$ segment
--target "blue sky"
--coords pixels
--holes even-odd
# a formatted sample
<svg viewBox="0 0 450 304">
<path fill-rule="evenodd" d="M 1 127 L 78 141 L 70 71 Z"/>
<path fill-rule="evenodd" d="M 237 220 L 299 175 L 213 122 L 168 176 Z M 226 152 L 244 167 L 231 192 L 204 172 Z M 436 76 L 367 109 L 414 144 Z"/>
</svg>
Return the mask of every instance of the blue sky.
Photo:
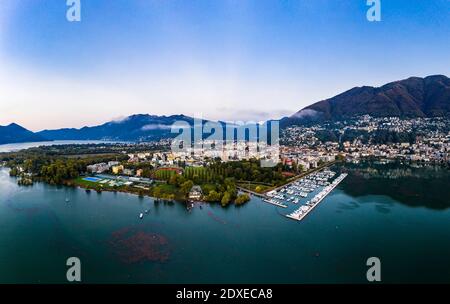
<svg viewBox="0 0 450 304">
<path fill-rule="evenodd" d="M 182 1 L 160 0 L 81 0 L 81 22 L 66 21 L 66 0 L 1 0 L 0 10 L 0 125 L 15 122 L 33 130 L 93 125 L 135 113 L 201 115 L 206 118 L 233 120 L 258 120 L 289 115 L 312 103 L 335 95 L 354 86 L 377 85 L 411 76 L 426 76 L 432 74 L 449 74 L 450 34 L 450 0 L 423 1 L 419 0 L 381 0 L 382 22 L 368 22 L 366 18 L 366 0 L 339 1 L 329 0 L 299 1 L 265 0 L 186 0 Z"/>
</svg>

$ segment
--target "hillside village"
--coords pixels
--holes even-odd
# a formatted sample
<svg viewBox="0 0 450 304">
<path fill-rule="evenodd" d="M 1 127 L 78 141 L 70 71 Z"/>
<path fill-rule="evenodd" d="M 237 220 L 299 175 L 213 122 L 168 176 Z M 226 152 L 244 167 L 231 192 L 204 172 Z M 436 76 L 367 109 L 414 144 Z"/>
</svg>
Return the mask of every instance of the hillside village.
<svg viewBox="0 0 450 304">
<path fill-rule="evenodd" d="M 295 162 L 307 168 L 319 160 L 328 161 L 339 155 L 350 161 L 357 162 L 366 158 L 375 158 L 416 162 L 430 162 L 448 165 L 450 160 L 449 156 L 450 146 L 450 122 L 448 118 L 425 118 L 403 119 L 397 117 L 377 118 L 366 115 L 356 119 L 308 126 L 292 126 L 285 129 L 282 134 L 282 158 L 284 162 Z"/>
</svg>

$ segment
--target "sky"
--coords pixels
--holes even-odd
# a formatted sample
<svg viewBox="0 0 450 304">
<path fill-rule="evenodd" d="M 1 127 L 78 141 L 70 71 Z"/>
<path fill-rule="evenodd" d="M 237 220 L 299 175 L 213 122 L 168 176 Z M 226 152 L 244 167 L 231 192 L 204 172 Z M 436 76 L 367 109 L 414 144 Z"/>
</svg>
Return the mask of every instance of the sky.
<svg viewBox="0 0 450 304">
<path fill-rule="evenodd" d="M 68 22 L 66 0 L 0 0 L 0 126 L 14 122 L 34 131 L 57 128 L 91 126 L 139 113 L 159 115 L 183 114 L 216 120 L 241 121 L 276 119 L 292 114 L 310 104 L 331 97 L 356 86 L 368 85 L 376 86 L 413 76 L 422 77 L 435 74 L 450 75 L 450 0 L 381 0 L 381 22 L 369 22 L 365 16 L 369 7 L 365 0 L 338 1 L 332 0 L 81 0 L 81 22 Z"/>
</svg>

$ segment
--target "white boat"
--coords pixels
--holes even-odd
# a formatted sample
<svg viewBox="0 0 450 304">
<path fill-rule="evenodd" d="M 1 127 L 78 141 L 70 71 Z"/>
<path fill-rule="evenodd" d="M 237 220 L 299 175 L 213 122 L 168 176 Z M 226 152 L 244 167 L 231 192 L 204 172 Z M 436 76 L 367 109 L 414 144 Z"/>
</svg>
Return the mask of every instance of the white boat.
<svg viewBox="0 0 450 304">
<path fill-rule="evenodd" d="M 142 219 L 144 215 L 143 213 L 140 213 L 139 218 Z"/>
</svg>

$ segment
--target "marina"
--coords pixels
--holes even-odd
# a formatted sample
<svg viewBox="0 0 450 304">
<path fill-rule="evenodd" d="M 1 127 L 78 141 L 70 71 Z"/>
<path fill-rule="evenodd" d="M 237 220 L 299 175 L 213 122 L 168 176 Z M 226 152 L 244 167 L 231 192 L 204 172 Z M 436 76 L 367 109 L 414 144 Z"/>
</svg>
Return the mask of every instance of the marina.
<svg viewBox="0 0 450 304">
<path fill-rule="evenodd" d="M 285 216 L 287 217 L 295 220 L 300 221 L 316 207 L 338 184 L 344 180 L 347 175 L 346 173 L 342 173 L 340 176 L 335 179 L 332 183 L 327 186 L 321 191 L 312 199 L 304 205 L 299 208 L 293 212 Z"/>
<path fill-rule="evenodd" d="M 292 205 L 300 205 L 295 210 L 284 216 L 299 221 L 302 219 L 324 199 L 348 174 L 344 173 L 335 178 L 336 172 L 327 169 L 316 171 L 304 177 L 286 185 L 273 190 L 266 193 L 266 197 L 263 201 L 278 207 L 287 208 Z M 312 196 L 312 199 L 307 200 L 308 196 Z"/>
<path fill-rule="evenodd" d="M 315 172 L 294 182 L 279 188 L 277 190 L 273 190 L 266 193 L 268 199 L 263 201 L 267 202 L 274 203 L 273 202 L 282 204 L 285 202 L 291 202 L 295 204 L 299 203 L 303 199 L 304 199 L 311 193 L 315 191 L 322 186 L 328 186 L 330 183 L 327 181 L 331 178 L 335 176 L 335 172 L 328 170 L 324 170 L 319 172 Z"/>
</svg>

